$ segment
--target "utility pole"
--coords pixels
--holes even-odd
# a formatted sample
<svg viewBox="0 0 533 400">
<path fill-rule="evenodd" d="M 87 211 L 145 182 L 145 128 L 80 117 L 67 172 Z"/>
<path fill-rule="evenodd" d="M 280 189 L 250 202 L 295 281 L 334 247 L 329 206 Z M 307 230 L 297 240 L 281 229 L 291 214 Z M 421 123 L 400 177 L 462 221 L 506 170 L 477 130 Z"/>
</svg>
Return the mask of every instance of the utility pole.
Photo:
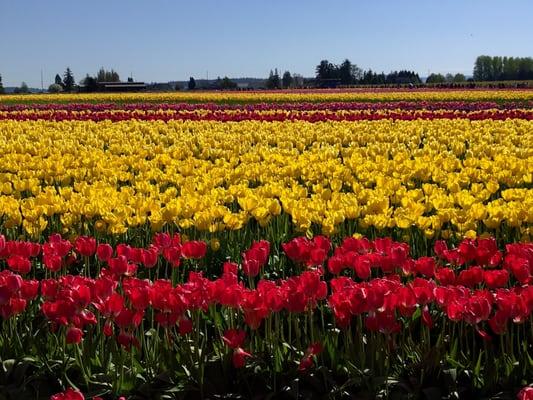
<svg viewBox="0 0 533 400">
<path fill-rule="evenodd" d="M 42 68 L 40 72 L 41 82 L 41 93 L 44 92 L 43 77 L 43 73 Z"/>
</svg>

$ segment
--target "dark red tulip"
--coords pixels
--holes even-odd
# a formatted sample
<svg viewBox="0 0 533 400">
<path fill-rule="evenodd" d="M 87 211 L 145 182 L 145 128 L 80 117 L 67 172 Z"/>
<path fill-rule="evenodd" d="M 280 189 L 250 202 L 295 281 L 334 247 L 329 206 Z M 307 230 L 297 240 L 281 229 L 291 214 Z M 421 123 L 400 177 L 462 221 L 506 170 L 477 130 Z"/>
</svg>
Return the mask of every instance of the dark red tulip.
<svg viewBox="0 0 533 400">
<path fill-rule="evenodd" d="M 15 255 L 8 258 L 7 263 L 9 267 L 11 270 L 20 274 L 26 274 L 30 272 L 31 268 L 31 263 L 29 259 L 19 255 Z"/>
<path fill-rule="evenodd" d="M 202 241 L 189 241 L 181 245 L 183 246 L 181 248 L 182 257 L 189 259 L 200 259 L 204 257 L 206 253 L 207 249 L 207 244 Z"/>
<path fill-rule="evenodd" d="M 85 400 L 85 398 L 82 393 L 78 391 L 71 388 L 70 388 L 63 392 L 55 394 L 50 397 L 50 400 Z"/>
<path fill-rule="evenodd" d="M 75 241 L 74 245 L 76 252 L 83 256 L 88 257 L 93 256 L 96 251 L 96 239 L 93 237 L 84 236 L 80 236 Z"/>
<path fill-rule="evenodd" d="M 232 362 L 234 367 L 236 368 L 240 368 L 244 367 L 246 363 L 246 359 L 251 357 L 251 354 L 239 347 L 234 350 L 232 358 Z"/>
<path fill-rule="evenodd" d="M 242 330 L 236 329 L 229 329 L 224 332 L 224 334 L 222 338 L 225 344 L 232 349 L 235 349 L 241 347 L 244 343 L 246 336 L 246 332 Z"/>
<path fill-rule="evenodd" d="M 113 253 L 113 248 L 108 244 L 102 243 L 97 246 L 96 253 L 99 260 L 103 262 L 106 262 L 112 257 Z"/>
<path fill-rule="evenodd" d="M 79 344 L 81 341 L 83 337 L 83 333 L 80 328 L 74 327 L 70 327 L 67 329 L 66 336 L 66 343 L 69 344 Z"/>
</svg>

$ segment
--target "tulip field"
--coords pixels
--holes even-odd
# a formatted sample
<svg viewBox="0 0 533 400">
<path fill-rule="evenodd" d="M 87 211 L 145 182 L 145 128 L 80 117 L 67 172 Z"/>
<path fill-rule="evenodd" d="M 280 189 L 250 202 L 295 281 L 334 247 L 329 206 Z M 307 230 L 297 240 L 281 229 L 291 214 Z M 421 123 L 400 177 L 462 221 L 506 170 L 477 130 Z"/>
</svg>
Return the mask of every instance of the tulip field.
<svg viewBox="0 0 533 400">
<path fill-rule="evenodd" d="M 375 90 L 302 90 L 298 91 L 0 95 L 0 399 L 376 399 L 533 399 L 533 215 L 533 90 Z"/>
</svg>

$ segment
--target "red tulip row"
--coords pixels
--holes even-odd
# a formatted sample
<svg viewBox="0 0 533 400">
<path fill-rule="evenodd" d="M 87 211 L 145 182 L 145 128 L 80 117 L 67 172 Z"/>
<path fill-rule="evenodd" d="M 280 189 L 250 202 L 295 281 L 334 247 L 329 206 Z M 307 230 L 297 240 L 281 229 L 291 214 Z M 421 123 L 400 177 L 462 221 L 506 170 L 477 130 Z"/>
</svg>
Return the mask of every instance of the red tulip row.
<svg viewBox="0 0 533 400">
<path fill-rule="evenodd" d="M 356 111 L 347 110 L 343 111 L 293 111 L 275 110 L 270 112 L 241 110 L 233 111 L 207 111 L 203 110 L 189 111 L 148 111 L 144 112 L 119 110 L 97 112 L 87 111 L 82 112 L 61 110 L 31 111 L 18 111 L 0 112 L 0 120 L 14 120 L 21 121 L 32 120 L 65 121 L 75 120 L 86 121 L 100 121 L 109 120 L 114 122 L 130 120 L 159 121 L 181 120 L 230 122 L 247 121 L 251 120 L 272 122 L 277 121 L 305 121 L 310 122 L 333 121 L 358 121 L 392 119 L 396 120 L 441 119 L 461 119 L 480 120 L 491 119 L 495 120 L 516 119 L 533 120 L 533 111 L 524 109 L 513 109 L 507 110 L 456 111 L 450 110 L 438 110 L 434 111 L 420 110 L 410 111 L 383 110 L 375 111 L 370 110 Z"/>
<path fill-rule="evenodd" d="M 435 257 L 422 257 L 416 260 L 410 257 L 408 244 L 394 241 L 390 238 L 378 238 L 373 241 L 364 238 L 346 237 L 339 246 L 333 248 L 331 239 L 320 235 L 312 239 L 297 237 L 281 246 L 289 259 L 295 263 L 311 267 L 321 267 L 326 264 L 330 274 L 337 275 L 348 269 L 353 270 L 359 279 L 366 280 L 371 276 L 371 269 L 379 268 L 384 274 L 401 272 L 405 275 L 418 273 L 428 278 L 436 277 L 447 284 L 456 284 L 455 271 L 467 265 L 469 271 L 490 271 L 502 265 L 521 284 L 532 283 L 533 259 L 531 243 L 512 243 L 506 245 L 505 255 L 498 248 L 494 238 L 476 239 L 465 239 L 455 248 L 450 249 L 443 239 L 436 242 L 434 248 Z M 133 247 L 123 242 L 113 247 L 107 243 L 98 243 L 96 238 L 88 236 L 79 236 L 72 242 L 63 238 L 60 234 L 53 234 L 42 244 L 29 241 L 7 240 L 0 234 L 0 259 L 4 259 L 11 270 L 21 274 L 29 273 L 36 259 L 40 258 L 40 264 L 53 273 L 64 269 L 77 262 L 78 257 L 96 257 L 99 262 L 106 263 L 110 271 L 116 275 L 128 274 L 134 275 L 139 265 L 151 269 L 163 259 L 175 268 L 180 266 L 182 259 L 203 259 L 207 252 L 207 244 L 203 241 L 191 240 L 183 242 L 179 234 L 170 235 L 164 232 L 155 234 L 151 243 L 146 247 Z M 269 261 L 270 243 L 265 240 L 252 243 L 250 248 L 242 253 L 242 268 L 245 275 L 255 277 Z M 462 285 L 473 286 L 464 276 L 462 270 L 457 278 Z"/>
<path fill-rule="evenodd" d="M 374 240 L 347 238 L 330 254 L 332 245 L 328 238 L 318 236 L 311 240 L 300 236 L 281 246 L 293 264 L 302 266 L 305 270 L 299 275 L 280 280 L 259 279 L 256 286 L 252 279 L 267 269 L 271 245 L 266 241 L 255 242 L 242 255 L 241 264 L 225 262 L 221 277 L 212 280 L 205 278 L 201 272 L 191 271 L 186 282 L 176 284 L 167 279 L 145 280 L 138 278 L 139 267 L 152 268 L 164 261 L 177 271 L 183 259 L 200 259 L 206 255 L 207 247 L 203 241 L 181 242 L 179 235 L 171 236 L 161 232 L 147 248 L 134 248 L 122 243 L 113 248 L 90 237 L 79 237 L 73 244 L 55 234 L 45 244 L 0 239 L 0 257 L 5 259 L 8 268 L 0 272 L 0 314 L 5 320 L 23 312 L 29 303 L 40 295 L 43 301 L 41 311 L 55 328 L 66 327 L 67 343 L 77 343 L 82 340 L 84 327 L 101 321 L 105 335 L 116 335 L 117 341 L 124 346 L 138 345 L 135 332 L 150 308 L 156 321 L 161 327 L 178 326 L 181 334 L 188 334 L 193 327 L 188 316 L 194 310 L 206 311 L 212 306 L 230 307 L 241 312 L 245 323 L 251 329 L 257 329 L 268 315 L 281 312 L 300 313 L 326 305 L 332 310 L 338 326 L 348 326 L 353 316 L 364 315 L 366 327 L 371 331 L 396 332 L 401 328 L 401 317 L 409 317 L 420 307 L 425 325 L 432 326 L 430 308 L 441 310 L 448 319 L 476 325 L 486 321 L 495 334 L 503 334 L 509 321 L 519 323 L 530 317 L 533 306 L 533 244 L 508 244 L 504 253 L 498 249 L 493 239 L 465 240 L 456 248 L 449 249 L 444 242 L 436 242 L 435 257 L 410 258 L 408 245 L 386 238 Z M 93 256 L 102 264 L 97 277 L 67 274 L 78 255 L 88 263 Z M 41 264 L 54 277 L 37 279 L 25 279 L 21 276 L 38 270 Z M 249 278 L 249 288 L 239 279 L 239 271 Z M 481 334 L 488 337 L 484 330 L 478 329 Z"/>
<path fill-rule="evenodd" d="M 209 336 L 206 351 L 221 351 L 229 356 L 234 368 L 245 367 L 261 357 L 263 346 L 280 346 L 281 340 L 302 349 L 295 354 L 298 368 L 302 373 L 313 367 L 327 342 L 331 347 L 331 323 L 347 333 L 356 325 L 363 328 L 374 346 L 383 338 L 399 335 L 419 317 L 421 325 L 434 336 L 444 335 L 446 325 L 470 326 L 472 334 L 497 346 L 499 342 L 491 339 L 529 321 L 533 308 L 533 243 L 511 243 L 501 250 L 493 239 L 464 240 L 453 248 L 442 241 L 436 242 L 432 256 L 413 258 L 408 245 L 388 238 L 369 239 L 348 237 L 335 246 L 326 236 L 297 237 L 281 245 L 281 255 L 265 240 L 255 242 L 241 254 L 239 263 L 225 261 L 218 276 L 207 278 L 208 271 L 201 268 L 212 255 L 205 242 L 199 240 L 183 241 L 179 235 L 158 233 L 146 247 L 134 247 L 124 243 L 114 246 L 99 242 L 93 237 L 81 236 L 71 242 L 56 234 L 43 243 L 0 239 L 0 316 L 12 328 L 19 321 L 45 321 L 50 334 L 62 337 L 68 352 L 79 347 L 95 349 L 102 355 L 116 347 L 132 353 L 132 357 L 142 358 L 153 345 L 145 342 L 146 332 L 153 328 L 162 347 L 184 355 L 200 345 L 197 332 Z M 279 265 L 290 270 L 300 270 L 295 275 L 277 279 L 268 278 Z M 58 393 L 54 399 L 84 398 L 73 392 Z M 348 340 L 337 350 L 348 357 L 351 352 Z M 291 327 L 299 330 L 298 339 L 290 335 Z M 194 365 L 200 365 L 203 349 Z M 207 325 L 216 327 L 208 335 Z M 514 346 L 512 341 L 505 340 L 506 346 Z"/>
</svg>

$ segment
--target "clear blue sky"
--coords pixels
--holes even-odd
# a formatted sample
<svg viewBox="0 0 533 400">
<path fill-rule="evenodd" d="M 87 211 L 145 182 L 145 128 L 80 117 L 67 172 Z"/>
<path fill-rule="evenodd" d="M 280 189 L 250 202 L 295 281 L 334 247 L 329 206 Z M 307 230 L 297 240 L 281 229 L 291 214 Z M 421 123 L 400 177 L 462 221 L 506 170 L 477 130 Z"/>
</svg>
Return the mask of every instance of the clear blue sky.
<svg viewBox="0 0 533 400">
<path fill-rule="evenodd" d="M 78 82 L 87 73 L 95 74 L 100 67 L 113 68 L 125 79 L 131 72 L 136 80 L 165 82 L 171 80 L 184 80 L 191 76 L 204 78 L 209 70 L 209 77 L 266 77 L 271 69 L 275 67 L 308 76 L 314 75 L 314 66 L 324 58 L 336 63 L 348 58 L 362 68 L 388 72 L 397 69 L 413 69 L 423 76 L 430 72 L 470 74 L 476 55 L 533 56 L 533 0 L 409 0 L 331 0 L 325 1 L 303 0 L 198 0 L 189 2 L 176 0 L 95 0 L 91 1 L 61 0 L 0 0 L 0 70 L 5 86 L 18 86 L 23 81 L 34 87 L 40 87 L 40 71 L 43 70 L 45 88 L 52 82 L 56 73 L 62 73 L 70 65 Z"/>
</svg>

